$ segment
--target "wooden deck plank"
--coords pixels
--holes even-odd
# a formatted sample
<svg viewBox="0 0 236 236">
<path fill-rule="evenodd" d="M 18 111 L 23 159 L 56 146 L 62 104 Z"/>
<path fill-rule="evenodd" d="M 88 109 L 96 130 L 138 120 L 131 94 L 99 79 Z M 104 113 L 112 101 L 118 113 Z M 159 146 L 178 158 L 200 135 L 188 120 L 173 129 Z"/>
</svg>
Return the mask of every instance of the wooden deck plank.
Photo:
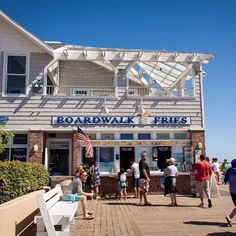
<svg viewBox="0 0 236 236">
<path fill-rule="evenodd" d="M 169 207 L 170 198 L 158 195 L 149 196 L 149 200 L 153 203 L 153 206 L 138 206 L 139 199 L 129 198 L 126 201 L 122 200 L 110 199 L 93 201 L 89 201 L 89 207 L 94 207 L 95 214 L 95 219 L 89 221 L 83 220 L 82 214 L 79 215 L 79 218 L 74 226 L 72 226 L 72 236 L 106 236 L 104 235 L 111 236 L 126 235 L 133 236 L 154 235 L 163 236 L 170 235 L 175 231 L 175 236 L 184 235 L 194 236 L 199 235 L 203 236 L 209 234 L 214 235 L 236 235 L 236 218 L 233 227 L 226 227 L 225 217 L 234 208 L 230 197 L 228 194 L 224 194 L 221 198 L 216 198 L 212 199 L 213 207 L 204 209 L 197 207 L 200 201 L 199 198 L 195 198 L 180 196 L 177 198 L 179 206 L 177 207 Z M 220 186 L 221 189 L 227 191 L 227 186 Z M 82 212 L 81 205 L 78 212 Z"/>
</svg>

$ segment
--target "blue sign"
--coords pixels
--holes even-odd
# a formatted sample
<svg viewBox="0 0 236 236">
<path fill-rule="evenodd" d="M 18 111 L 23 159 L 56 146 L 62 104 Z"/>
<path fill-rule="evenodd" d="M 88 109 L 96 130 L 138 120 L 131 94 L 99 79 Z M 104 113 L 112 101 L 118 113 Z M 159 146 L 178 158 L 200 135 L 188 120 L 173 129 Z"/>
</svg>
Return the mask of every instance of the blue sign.
<svg viewBox="0 0 236 236">
<path fill-rule="evenodd" d="M 8 117 L 4 116 L 0 116 L 0 126 L 2 124 L 6 124 L 6 123 L 8 119 Z"/>
</svg>

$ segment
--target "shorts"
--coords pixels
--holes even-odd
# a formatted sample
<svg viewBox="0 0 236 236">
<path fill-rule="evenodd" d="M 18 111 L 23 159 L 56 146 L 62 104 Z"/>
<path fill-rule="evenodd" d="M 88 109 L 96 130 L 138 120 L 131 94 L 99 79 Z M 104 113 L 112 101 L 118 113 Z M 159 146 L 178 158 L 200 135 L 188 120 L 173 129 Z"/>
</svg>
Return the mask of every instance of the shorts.
<svg viewBox="0 0 236 236">
<path fill-rule="evenodd" d="M 133 178 L 132 182 L 132 186 L 135 187 L 139 187 L 139 183 L 140 179 L 138 178 Z"/>
<path fill-rule="evenodd" d="M 120 182 L 120 189 L 125 189 L 127 186 L 126 182 Z"/>
<path fill-rule="evenodd" d="M 145 179 L 140 179 L 140 183 L 139 181 L 140 187 L 140 191 L 143 191 L 148 192 L 149 188 L 149 181 L 148 181 Z"/>
</svg>

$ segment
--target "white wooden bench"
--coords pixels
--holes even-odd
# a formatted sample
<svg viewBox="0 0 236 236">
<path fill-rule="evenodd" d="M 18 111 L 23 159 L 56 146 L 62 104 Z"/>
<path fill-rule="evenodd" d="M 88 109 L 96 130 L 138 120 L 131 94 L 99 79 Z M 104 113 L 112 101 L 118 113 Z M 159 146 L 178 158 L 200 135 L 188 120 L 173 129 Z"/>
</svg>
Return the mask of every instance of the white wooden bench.
<svg viewBox="0 0 236 236">
<path fill-rule="evenodd" d="M 63 201 L 62 202 L 61 197 L 63 193 L 60 185 L 58 184 L 56 187 L 44 194 L 37 197 L 37 201 L 41 215 L 42 216 L 35 216 L 35 222 L 37 225 L 37 231 L 36 235 L 39 236 L 58 236 L 58 235 L 62 236 L 70 235 L 70 226 L 74 221 L 74 216 L 77 211 L 78 206 L 78 202 L 73 202 L 75 203 Z M 60 226 L 61 231 L 56 231 L 55 224 Z"/>
</svg>

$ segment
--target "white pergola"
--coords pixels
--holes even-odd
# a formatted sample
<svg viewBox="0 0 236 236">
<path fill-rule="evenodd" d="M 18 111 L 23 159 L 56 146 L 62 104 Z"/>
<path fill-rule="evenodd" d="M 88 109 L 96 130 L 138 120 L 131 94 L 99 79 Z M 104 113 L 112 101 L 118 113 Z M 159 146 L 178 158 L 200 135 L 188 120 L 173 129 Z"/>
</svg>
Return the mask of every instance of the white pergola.
<svg viewBox="0 0 236 236">
<path fill-rule="evenodd" d="M 194 63 L 205 64 L 214 57 L 212 53 L 202 53 L 180 52 L 156 51 L 151 50 L 121 49 L 102 48 L 67 45 L 54 50 L 54 59 L 52 65 L 61 60 L 91 61 L 109 70 L 114 71 L 116 77 L 119 70 L 125 71 L 126 78 L 143 86 L 151 88 L 152 87 L 171 88 L 175 87 L 178 83 L 189 78 L 193 75 L 193 67 Z"/>
</svg>

